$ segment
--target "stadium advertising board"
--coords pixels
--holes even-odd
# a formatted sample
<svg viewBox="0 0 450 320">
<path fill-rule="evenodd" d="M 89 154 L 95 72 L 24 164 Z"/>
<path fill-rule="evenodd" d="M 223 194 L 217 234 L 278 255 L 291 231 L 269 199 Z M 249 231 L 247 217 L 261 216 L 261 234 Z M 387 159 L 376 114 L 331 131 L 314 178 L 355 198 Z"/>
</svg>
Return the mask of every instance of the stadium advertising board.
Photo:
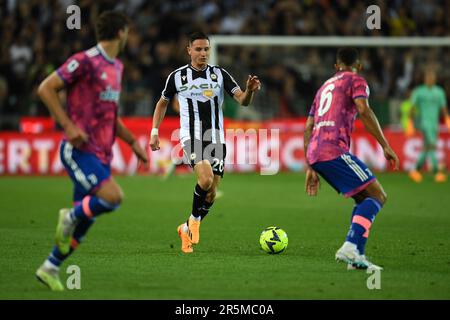
<svg viewBox="0 0 450 320">
<path fill-rule="evenodd" d="M 274 174 L 280 171 L 301 171 L 304 167 L 303 138 L 303 127 L 302 122 L 289 121 L 273 121 L 257 123 L 247 123 L 226 121 L 227 155 L 225 165 L 227 172 L 260 172 L 264 174 Z M 64 169 L 60 161 L 58 151 L 60 141 L 63 135 L 59 132 L 25 133 L 13 133 L 1 132 L 0 137 L 0 175 L 55 175 L 64 173 Z M 161 151 L 153 153 L 148 150 L 150 160 L 148 168 L 140 167 L 135 156 L 127 145 L 121 141 L 117 140 L 113 148 L 114 157 L 111 165 L 114 172 L 118 174 L 156 174 L 161 172 L 163 164 L 169 161 L 182 162 L 182 154 L 177 135 L 178 122 L 172 119 L 164 123 L 160 131 Z M 357 125 L 352 141 L 351 152 L 367 164 L 375 171 L 385 171 L 390 169 L 384 159 L 382 149 L 370 135 L 359 130 Z M 422 143 L 419 135 L 407 139 L 402 132 L 385 130 L 385 134 L 400 158 L 402 170 L 408 170 L 412 168 L 419 155 Z M 450 136 L 449 132 L 442 132 L 438 144 L 438 159 L 441 165 L 450 166 Z M 137 135 L 140 142 L 143 146 L 148 145 L 149 134 L 146 130 L 148 120 L 141 120 L 131 119 L 126 121 L 129 128 Z M 189 172 L 188 166 L 181 166 L 176 170 Z"/>
</svg>

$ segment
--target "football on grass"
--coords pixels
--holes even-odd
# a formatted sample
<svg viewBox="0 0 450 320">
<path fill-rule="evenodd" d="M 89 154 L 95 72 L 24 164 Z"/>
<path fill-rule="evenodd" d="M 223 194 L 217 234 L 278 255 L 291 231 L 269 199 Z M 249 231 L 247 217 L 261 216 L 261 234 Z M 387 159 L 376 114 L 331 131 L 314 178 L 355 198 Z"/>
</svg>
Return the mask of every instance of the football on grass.
<svg viewBox="0 0 450 320">
<path fill-rule="evenodd" d="M 262 249 L 266 252 L 270 254 L 277 254 L 283 252 L 286 248 L 288 244 L 288 237 L 286 232 L 282 229 L 278 227 L 273 226 L 266 228 L 262 231 L 260 238 L 260 244 Z"/>
</svg>

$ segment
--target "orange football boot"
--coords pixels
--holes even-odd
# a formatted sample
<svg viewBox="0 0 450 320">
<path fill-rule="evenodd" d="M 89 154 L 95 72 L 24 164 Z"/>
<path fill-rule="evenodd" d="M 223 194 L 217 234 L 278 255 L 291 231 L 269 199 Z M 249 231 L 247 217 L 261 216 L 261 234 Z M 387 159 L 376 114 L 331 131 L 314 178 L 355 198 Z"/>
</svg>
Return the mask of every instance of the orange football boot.
<svg viewBox="0 0 450 320">
<path fill-rule="evenodd" d="M 189 234 L 192 244 L 198 244 L 199 242 L 199 237 L 200 221 L 198 221 L 194 219 L 189 218 L 189 226 L 188 224 L 189 229 L 188 234 L 190 231 L 190 234 Z"/>
<path fill-rule="evenodd" d="M 409 176 L 414 182 L 419 183 L 421 182 L 423 178 L 421 173 L 420 172 L 416 170 L 413 170 L 409 172 Z"/>
<path fill-rule="evenodd" d="M 435 176 L 435 182 L 439 183 L 443 183 L 447 181 L 447 177 L 444 173 L 440 172 L 438 172 Z"/>
<path fill-rule="evenodd" d="M 182 252 L 187 253 L 191 253 L 193 252 L 192 243 L 187 233 L 182 231 L 184 223 L 179 226 L 178 225 L 177 231 L 179 236 L 181 240 L 181 248 Z"/>
</svg>

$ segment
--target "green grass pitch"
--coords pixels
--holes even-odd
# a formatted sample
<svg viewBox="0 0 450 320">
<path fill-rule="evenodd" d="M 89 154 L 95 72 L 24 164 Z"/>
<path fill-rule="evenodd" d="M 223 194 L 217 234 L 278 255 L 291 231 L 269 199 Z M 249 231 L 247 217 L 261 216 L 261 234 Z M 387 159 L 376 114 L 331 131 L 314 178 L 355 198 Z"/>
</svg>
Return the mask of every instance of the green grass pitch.
<svg viewBox="0 0 450 320">
<path fill-rule="evenodd" d="M 220 187 L 224 194 L 216 203 L 201 227 L 201 241 L 190 255 L 181 254 L 176 228 L 189 214 L 195 177 L 191 175 L 173 177 L 163 182 L 157 177 L 116 177 L 127 196 L 120 209 L 114 213 L 100 217 L 80 247 L 62 266 L 62 279 L 65 284 L 67 266 L 75 264 L 81 268 L 81 289 L 55 293 L 49 291 L 34 278 L 34 272 L 51 250 L 59 208 L 69 206 L 71 202 L 71 183 L 67 177 L 0 177 L 0 299 L 450 299 L 450 215 L 449 204 L 450 184 L 435 184 L 429 175 L 422 184 L 412 184 L 404 174 L 377 174 L 388 195 L 388 202 L 375 220 L 367 246 L 367 255 L 376 263 L 384 266 L 381 276 L 381 289 L 369 290 L 366 285 L 369 275 L 362 271 L 347 271 L 345 265 L 334 262 L 334 253 L 342 243 L 348 230 L 352 201 L 339 196 L 324 182 L 317 198 L 309 198 L 303 193 L 304 175 L 291 173 L 266 176 L 251 174 L 226 174 Z M 281 226 L 289 235 L 289 246 L 283 254 L 270 256 L 259 249 L 259 235 L 264 228 L 273 225 Z"/>
</svg>

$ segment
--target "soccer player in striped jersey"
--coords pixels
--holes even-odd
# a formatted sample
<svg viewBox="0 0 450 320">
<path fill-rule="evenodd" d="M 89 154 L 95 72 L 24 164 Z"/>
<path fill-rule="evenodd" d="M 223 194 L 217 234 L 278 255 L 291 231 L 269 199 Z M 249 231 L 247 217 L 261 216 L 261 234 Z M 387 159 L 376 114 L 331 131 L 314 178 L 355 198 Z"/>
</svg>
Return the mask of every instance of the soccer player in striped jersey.
<svg viewBox="0 0 450 320">
<path fill-rule="evenodd" d="M 138 158 L 144 162 L 148 162 L 146 153 L 135 138 L 118 117 L 118 106 L 121 88 L 123 65 L 116 57 L 126 44 L 128 32 L 128 18 L 122 13 L 111 11 L 105 11 L 96 20 L 97 45 L 91 49 L 74 54 L 61 66 L 41 83 L 38 90 L 39 95 L 55 119 L 64 130 L 65 135 L 60 147 L 61 160 L 74 185 L 73 200 L 73 208 L 60 210 L 56 233 L 56 244 L 48 257 L 36 273 L 38 279 L 55 291 L 62 291 L 64 288 L 59 278 L 59 267 L 77 247 L 97 217 L 104 213 L 111 212 L 118 208 L 123 198 L 122 190 L 111 175 L 112 147 L 116 136 L 128 143 Z M 64 110 L 58 98 L 57 92 L 64 87 L 67 89 L 67 111 Z"/>
<path fill-rule="evenodd" d="M 190 35 L 187 51 L 190 57 L 190 63 L 173 71 L 168 77 L 160 99 L 157 103 L 154 113 L 150 144 L 152 151 L 159 150 L 159 143 L 158 130 L 164 117 L 169 102 L 176 94 L 180 108 L 180 140 L 186 159 L 193 169 L 197 178 L 197 183 L 194 190 L 192 208 L 190 215 L 186 223 L 181 224 L 177 229 L 181 242 L 181 250 L 186 253 L 193 252 L 192 244 L 198 244 L 200 223 L 208 213 L 215 200 L 217 187 L 224 173 L 226 150 L 223 122 L 222 106 L 225 92 L 231 96 L 243 106 L 248 106 L 252 101 L 255 91 L 260 88 L 260 82 L 256 76 L 249 75 L 246 84 L 246 90 L 242 90 L 230 74 L 224 69 L 218 66 L 209 65 L 210 46 L 209 39 L 204 33 L 195 32 Z"/>
<path fill-rule="evenodd" d="M 337 192 L 354 199 L 355 205 L 352 213 L 350 229 L 347 235 L 346 240 L 335 256 L 336 260 L 346 262 L 349 268 L 365 269 L 369 268 L 378 269 L 382 268 L 370 263 L 365 255 L 365 247 L 371 226 L 376 216 L 386 201 L 386 195 L 381 185 L 366 165 L 355 156 L 349 153 L 350 136 L 357 113 L 368 131 L 378 142 L 382 146 L 385 157 L 397 171 L 399 163 L 398 157 L 392 149 L 384 136 L 377 119 L 368 104 L 369 89 L 365 79 L 357 73 L 361 68 L 358 51 L 352 48 L 338 49 L 336 66 L 337 73 L 323 84 L 316 94 L 307 121 L 304 136 L 304 148 L 307 164 L 305 188 L 308 195 L 313 196 L 317 194 L 320 183 L 319 175 L 331 185 Z"/>
</svg>

